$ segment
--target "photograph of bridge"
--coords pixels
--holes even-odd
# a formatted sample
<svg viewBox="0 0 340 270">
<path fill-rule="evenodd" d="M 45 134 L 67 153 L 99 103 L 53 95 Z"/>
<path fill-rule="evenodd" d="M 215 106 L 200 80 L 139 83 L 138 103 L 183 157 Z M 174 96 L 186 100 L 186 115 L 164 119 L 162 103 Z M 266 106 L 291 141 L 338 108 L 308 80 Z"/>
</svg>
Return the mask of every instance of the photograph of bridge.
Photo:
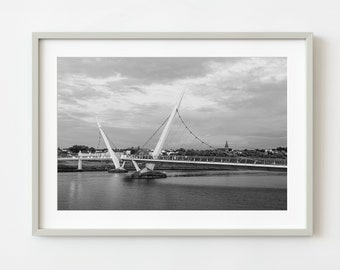
<svg viewBox="0 0 340 270">
<path fill-rule="evenodd" d="M 58 210 L 283 210 L 287 209 L 287 59 L 283 57 L 58 57 L 58 204 Z"/>
</svg>

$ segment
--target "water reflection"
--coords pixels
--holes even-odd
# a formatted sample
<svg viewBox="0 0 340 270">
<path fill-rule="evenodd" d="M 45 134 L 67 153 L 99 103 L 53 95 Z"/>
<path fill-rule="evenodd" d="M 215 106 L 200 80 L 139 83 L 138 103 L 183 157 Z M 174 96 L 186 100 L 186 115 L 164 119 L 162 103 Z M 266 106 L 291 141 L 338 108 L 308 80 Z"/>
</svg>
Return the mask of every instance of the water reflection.
<svg viewBox="0 0 340 270">
<path fill-rule="evenodd" d="M 167 173 L 169 178 L 161 179 L 130 179 L 128 174 L 110 174 L 102 172 L 58 173 L 58 210 L 64 210 L 239 210 L 285 210 L 287 206 L 287 173 L 277 172 L 237 171 L 194 171 L 186 172 L 172 171 Z"/>
</svg>

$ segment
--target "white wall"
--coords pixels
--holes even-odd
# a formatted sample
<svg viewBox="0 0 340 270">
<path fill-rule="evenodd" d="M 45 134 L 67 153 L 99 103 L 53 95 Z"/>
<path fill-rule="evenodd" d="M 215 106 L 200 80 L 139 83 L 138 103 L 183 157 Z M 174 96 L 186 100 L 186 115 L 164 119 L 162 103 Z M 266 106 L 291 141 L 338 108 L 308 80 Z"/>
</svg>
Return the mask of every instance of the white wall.
<svg viewBox="0 0 340 270">
<path fill-rule="evenodd" d="M 1 91 L 0 108 L 1 137 L 0 204 L 1 221 L 0 254 L 0 269 L 199 269 L 321 269 L 339 269 L 340 265 L 340 178 L 339 173 L 340 119 L 340 1 L 286 0 L 277 1 L 265 0 L 204 1 L 194 0 L 171 0 L 167 1 L 145 0 L 98 0 L 94 1 L 86 0 L 30 1 L 13 0 L 0 3 L 0 30 L 1 34 L 0 53 L 0 87 Z M 250 237 L 172 238 L 168 237 L 112 238 L 31 237 L 31 167 L 30 123 L 31 117 L 31 36 L 32 31 L 312 31 L 315 35 L 315 206 L 315 235 L 311 237 Z"/>
</svg>

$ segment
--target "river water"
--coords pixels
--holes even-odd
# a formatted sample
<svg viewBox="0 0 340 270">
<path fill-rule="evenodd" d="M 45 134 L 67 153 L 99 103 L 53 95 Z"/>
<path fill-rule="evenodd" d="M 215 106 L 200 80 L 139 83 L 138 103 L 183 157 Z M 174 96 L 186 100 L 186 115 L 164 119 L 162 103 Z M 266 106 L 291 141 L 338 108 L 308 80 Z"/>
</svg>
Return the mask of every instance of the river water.
<svg viewBox="0 0 340 270">
<path fill-rule="evenodd" d="M 76 172 L 58 173 L 58 210 L 287 210 L 287 172 L 240 171 L 167 171 L 168 178 L 147 180 L 143 179 L 129 179 L 129 174 L 113 174 L 103 171 L 97 172 Z"/>
</svg>

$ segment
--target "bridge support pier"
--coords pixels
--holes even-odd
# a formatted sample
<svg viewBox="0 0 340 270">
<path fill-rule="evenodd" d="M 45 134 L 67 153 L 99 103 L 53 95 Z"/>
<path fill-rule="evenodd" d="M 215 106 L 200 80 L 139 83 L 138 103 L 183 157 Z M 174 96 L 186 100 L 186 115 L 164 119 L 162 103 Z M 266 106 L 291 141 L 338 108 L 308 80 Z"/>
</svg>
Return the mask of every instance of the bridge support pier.
<svg viewBox="0 0 340 270">
<path fill-rule="evenodd" d="M 78 171 L 81 171 L 82 169 L 82 160 L 80 157 L 78 160 Z"/>
</svg>

